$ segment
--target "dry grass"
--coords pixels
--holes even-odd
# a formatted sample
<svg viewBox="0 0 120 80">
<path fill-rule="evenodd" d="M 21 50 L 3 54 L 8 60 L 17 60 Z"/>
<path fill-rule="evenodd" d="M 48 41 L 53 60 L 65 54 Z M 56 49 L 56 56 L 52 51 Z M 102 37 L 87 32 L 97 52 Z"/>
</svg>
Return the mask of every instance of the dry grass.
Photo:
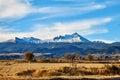
<svg viewBox="0 0 120 80">
<path fill-rule="evenodd" d="M 27 63 L 23 62 L 23 63 L 12 61 L 4 61 L 0 62 L 0 77 L 7 77 L 22 78 L 20 77 L 24 78 L 27 77 L 34 78 L 38 77 L 37 78 L 49 76 L 79 76 L 94 75 L 94 77 L 99 74 L 100 75 L 108 75 L 108 73 L 110 73 L 109 75 L 113 75 L 120 74 L 119 64 L 115 64 L 115 66 L 111 66 L 111 65 L 104 66 L 104 64 L 98 63 L 78 63 L 77 66 L 79 68 L 76 68 L 68 67 L 72 64 L 68 63 Z M 107 73 L 104 72 L 108 71 L 107 72 Z"/>
<path fill-rule="evenodd" d="M 0 74 L 8 75 L 6 74 L 11 75 L 15 73 L 20 71 L 24 71 L 36 69 L 42 68 L 49 69 L 62 67 L 66 66 L 70 66 L 72 64 L 68 63 L 21 63 L 7 62 L 0 62 Z M 90 64 L 83 63 L 79 63 L 78 66 L 94 67 L 102 67 L 105 65 L 103 64 L 93 64 L 95 63 L 92 64 L 88 63 Z"/>
<path fill-rule="evenodd" d="M 22 71 L 17 73 L 16 72 L 17 76 L 38 76 L 42 77 L 51 76 L 73 76 L 88 75 L 120 75 L 120 66 L 116 65 L 105 65 L 105 66 L 100 68 L 90 67 L 89 68 L 85 67 L 64 67 L 58 68 L 46 69 L 44 68 L 33 70 Z"/>
<path fill-rule="evenodd" d="M 35 71 L 36 75 L 39 76 L 62 76 L 60 75 L 65 76 L 73 76 L 88 75 L 120 75 L 120 66 L 116 65 L 105 65 L 104 67 L 98 68 L 92 67 L 86 68 L 88 67 L 63 67 L 56 69 L 47 69 L 49 70 L 44 69 L 40 69 Z"/>
</svg>

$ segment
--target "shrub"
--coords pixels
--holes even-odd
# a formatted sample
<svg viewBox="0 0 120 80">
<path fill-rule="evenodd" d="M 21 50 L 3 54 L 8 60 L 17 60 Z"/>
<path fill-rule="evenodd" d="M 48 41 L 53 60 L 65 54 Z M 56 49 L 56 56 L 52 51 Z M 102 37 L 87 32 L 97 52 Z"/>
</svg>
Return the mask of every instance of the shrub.
<svg viewBox="0 0 120 80">
<path fill-rule="evenodd" d="M 88 71 L 89 73 L 90 71 L 91 75 L 95 75 L 99 74 L 99 69 L 97 68 L 89 68 Z"/>
<path fill-rule="evenodd" d="M 43 69 L 39 69 L 37 70 L 31 75 L 36 76 L 42 76 L 40 77 L 46 76 L 47 70 Z"/>
<path fill-rule="evenodd" d="M 26 61 L 31 62 L 34 60 L 34 54 L 31 52 L 26 52 L 25 54 L 24 52 L 24 57 Z"/>
<path fill-rule="evenodd" d="M 26 70 L 28 71 L 23 71 L 15 73 L 16 76 L 25 76 L 30 75 L 28 76 L 32 75 L 32 73 L 36 70 Z"/>
<path fill-rule="evenodd" d="M 120 67 L 116 65 L 106 65 L 104 66 L 106 70 L 104 74 L 116 75 L 117 73 L 117 75 L 120 74 Z"/>
<path fill-rule="evenodd" d="M 90 53 L 86 56 L 89 61 L 93 60 L 93 58 L 92 53 L 91 55 Z"/>
<path fill-rule="evenodd" d="M 86 75 L 93 75 L 92 71 L 88 68 L 84 67 L 76 67 L 78 68 L 74 67 L 63 67 L 62 69 L 64 74 L 66 74 L 68 76 L 73 76 Z"/>
<path fill-rule="evenodd" d="M 59 76 L 64 74 L 58 70 L 48 70 L 47 74 L 49 75 L 47 76 Z"/>
<path fill-rule="evenodd" d="M 33 76 L 42 76 L 40 77 L 49 76 L 58 76 L 62 75 L 62 73 L 54 69 L 49 69 L 47 70 L 43 69 L 40 69 L 36 70 L 33 74 Z"/>
</svg>

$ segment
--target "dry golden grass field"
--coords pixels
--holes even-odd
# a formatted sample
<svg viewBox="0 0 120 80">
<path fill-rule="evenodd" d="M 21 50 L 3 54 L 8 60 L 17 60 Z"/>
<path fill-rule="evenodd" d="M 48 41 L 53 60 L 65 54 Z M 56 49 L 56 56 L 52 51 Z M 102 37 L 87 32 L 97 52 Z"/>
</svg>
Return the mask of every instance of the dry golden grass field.
<svg viewBox="0 0 120 80">
<path fill-rule="evenodd" d="M 38 73 L 41 70 L 39 69 L 46 70 L 51 70 L 58 69 L 64 67 L 69 67 L 72 65 L 69 63 L 28 63 L 24 62 L 20 63 L 19 61 L 19 63 L 15 61 L 0 61 L 0 80 L 15 80 L 20 79 L 29 80 L 44 79 L 44 80 L 52 78 L 57 78 L 55 77 L 59 78 L 58 77 L 66 79 L 67 78 L 71 79 L 75 79 L 86 80 L 84 79 L 89 78 L 89 80 L 92 79 L 97 79 L 102 80 L 104 78 L 109 78 L 108 80 L 111 78 L 113 80 L 120 80 L 120 76 L 118 75 L 106 75 L 108 76 L 104 75 L 83 75 L 75 76 L 77 75 L 73 76 L 62 76 L 64 75 L 58 76 L 41 76 L 43 77 L 39 76 L 33 76 L 29 73 L 32 71 L 35 71 L 35 69 L 37 74 L 38 74 Z M 79 63 L 78 62 L 77 67 L 81 67 L 81 68 L 85 67 L 86 69 L 91 68 L 100 68 L 104 67 L 105 64 L 99 63 Z M 16 73 L 20 73 L 22 72 L 27 74 L 20 76 Z M 118 63 L 114 65 L 119 65 Z M 28 71 L 28 73 L 24 72 L 27 71 Z M 37 70 L 40 70 L 38 71 L 37 73 Z M 30 75 L 25 75 L 28 74 Z M 59 80 L 61 80 L 60 78 Z"/>
</svg>

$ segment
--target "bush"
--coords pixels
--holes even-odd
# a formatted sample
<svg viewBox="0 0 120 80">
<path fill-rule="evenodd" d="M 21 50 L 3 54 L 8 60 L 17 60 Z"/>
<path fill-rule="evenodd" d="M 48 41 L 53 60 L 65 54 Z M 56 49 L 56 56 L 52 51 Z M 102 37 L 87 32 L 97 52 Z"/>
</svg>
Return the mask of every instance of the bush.
<svg viewBox="0 0 120 80">
<path fill-rule="evenodd" d="M 77 67 L 64 67 L 58 70 L 61 70 L 62 73 L 67 76 L 73 76 L 86 75 L 91 75 L 92 73 L 88 71 L 84 70 L 80 67 L 75 68 Z"/>
<path fill-rule="evenodd" d="M 43 77 L 48 76 L 58 76 L 62 75 L 62 73 L 54 69 L 53 70 L 51 69 L 46 70 L 44 69 L 40 69 L 36 70 L 33 74 L 33 76 L 39 76 Z"/>
<path fill-rule="evenodd" d="M 87 69 L 90 74 L 91 75 L 95 75 L 99 74 L 99 68 L 89 68 Z"/>
<path fill-rule="evenodd" d="M 30 75 L 28 76 L 32 75 L 32 73 L 36 70 L 26 70 L 28 71 L 23 71 L 15 73 L 16 76 L 25 76 Z"/>
<path fill-rule="evenodd" d="M 36 76 L 42 76 L 40 77 L 46 76 L 47 70 L 39 69 L 37 70 L 31 75 Z"/>
<path fill-rule="evenodd" d="M 105 68 L 106 69 L 104 74 L 115 75 L 119 75 L 120 73 L 120 67 L 116 65 L 106 65 L 104 66 Z"/>
<path fill-rule="evenodd" d="M 31 52 L 26 52 L 25 54 L 24 52 L 24 57 L 26 61 L 31 62 L 34 60 L 34 54 Z"/>
<path fill-rule="evenodd" d="M 90 53 L 86 56 L 89 61 L 93 60 L 93 58 L 92 53 L 91 55 Z"/>
</svg>

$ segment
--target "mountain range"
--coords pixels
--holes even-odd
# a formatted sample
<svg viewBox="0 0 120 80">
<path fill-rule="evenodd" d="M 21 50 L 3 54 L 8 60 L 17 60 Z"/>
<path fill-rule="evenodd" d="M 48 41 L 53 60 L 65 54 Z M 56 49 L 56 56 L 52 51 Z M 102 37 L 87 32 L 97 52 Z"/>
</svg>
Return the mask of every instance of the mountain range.
<svg viewBox="0 0 120 80">
<path fill-rule="evenodd" d="M 81 55 L 85 55 L 89 53 L 94 53 L 94 54 L 98 53 L 103 54 L 107 54 L 120 53 L 120 42 L 111 43 L 111 44 L 106 43 L 97 41 L 98 42 L 93 42 L 83 37 L 77 33 L 74 33 L 70 35 L 59 36 L 52 38 L 54 39 L 48 40 L 42 40 L 37 38 L 31 37 L 27 37 L 21 38 L 15 37 L 17 38 L 9 40 L 2 42 L 0 42 L 0 53 L 6 53 L 4 54 L 11 53 L 23 53 L 29 51 L 36 53 L 49 53 L 55 56 L 61 56 L 65 54 L 66 53 L 80 53 Z"/>
<path fill-rule="evenodd" d="M 31 37 L 25 37 L 21 38 L 15 37 L 15 39 L 11 39 L 4 42 L 9 42 L 22 43 L 34 43 L 38 44 L 39 43 L 52 42 L 72 42 L 70 43 L 75 42 L 91 42 L 89 40 L 83 37 L 77 33 L 76 32 L 70 35 L 60 36 L 62 35 L 58 36 L 57 36 L 52 39 L 46 40 L 42 40 L 37 38 Z"/>
</svg>

